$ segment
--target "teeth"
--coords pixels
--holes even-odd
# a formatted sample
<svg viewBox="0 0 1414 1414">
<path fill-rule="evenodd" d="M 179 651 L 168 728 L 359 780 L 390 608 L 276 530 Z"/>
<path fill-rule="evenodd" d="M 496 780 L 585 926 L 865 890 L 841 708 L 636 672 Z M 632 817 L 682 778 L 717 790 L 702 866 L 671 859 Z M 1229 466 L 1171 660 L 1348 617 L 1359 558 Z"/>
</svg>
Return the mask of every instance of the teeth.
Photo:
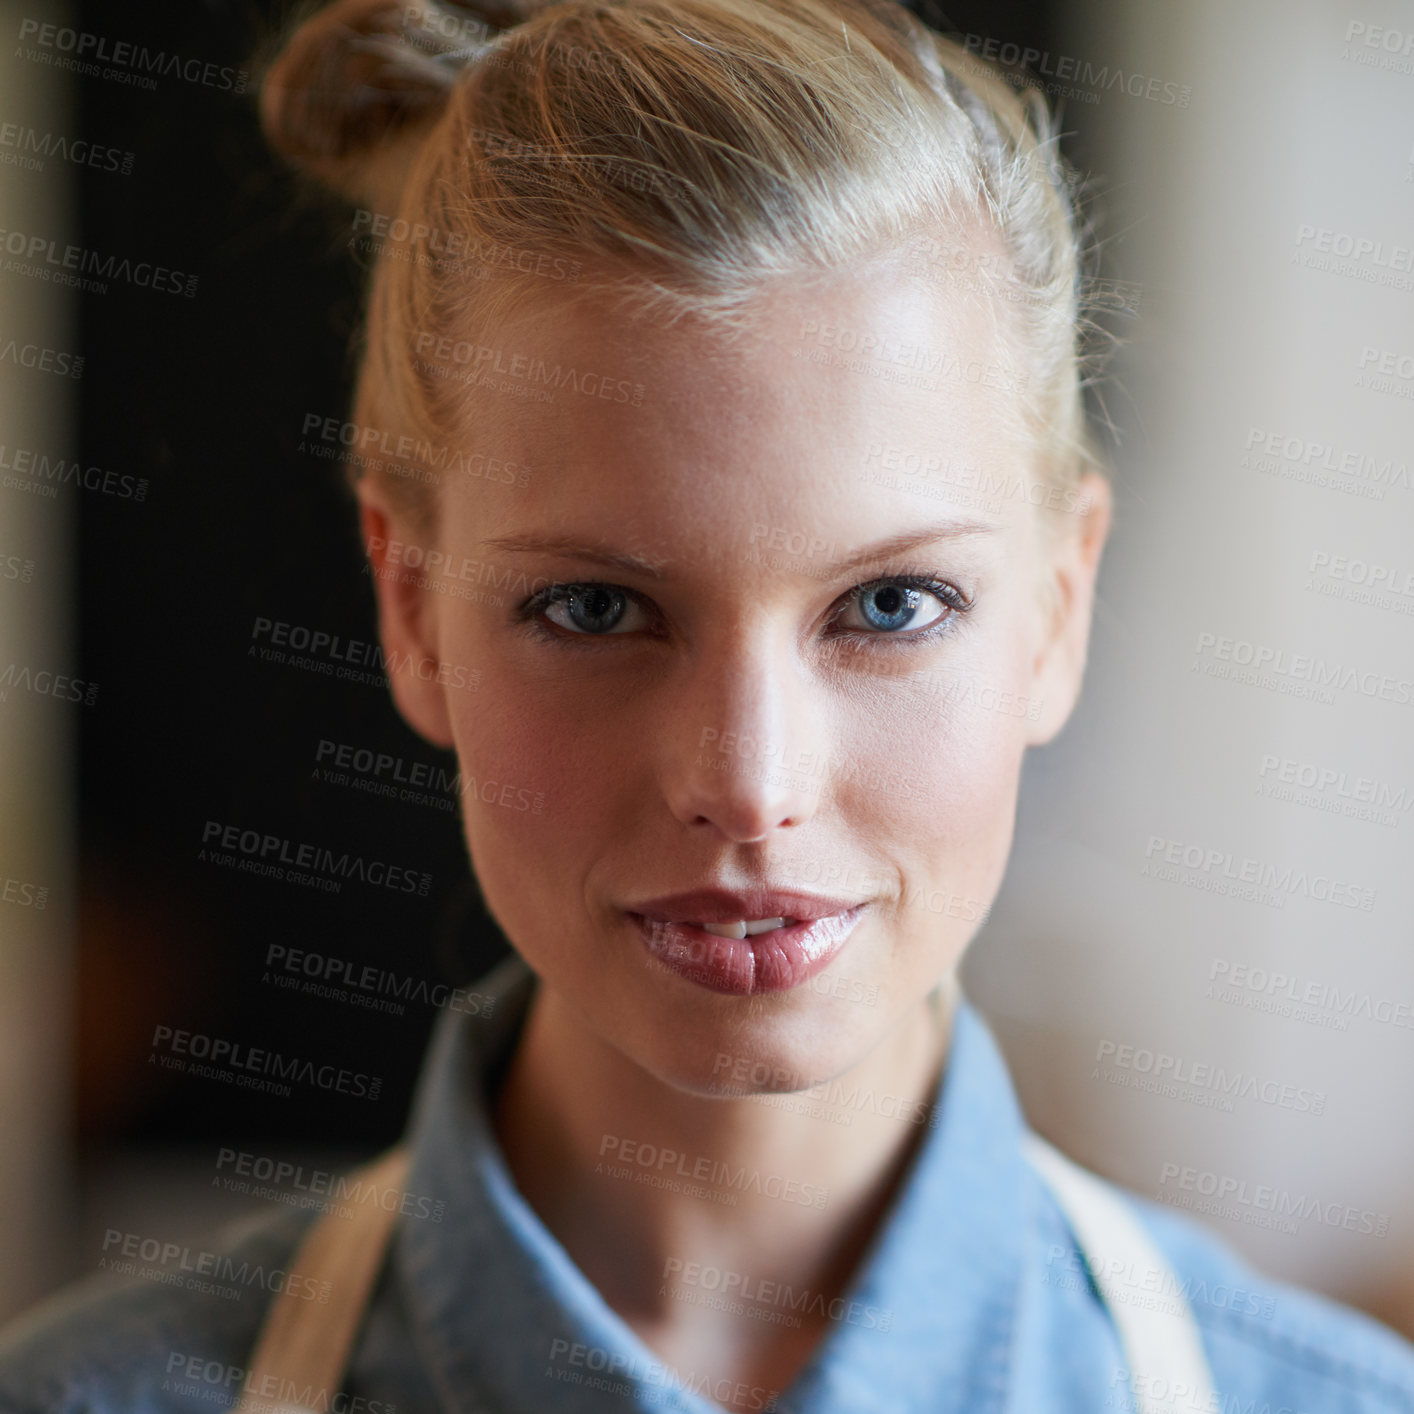
<svg viewBox="0 0 1414 1414">
<path fill-rule="evenodd" d="M 746 921 L 743 925 L 748 936 L 766 932 L 793 924 L 795 920 L 784 918 L 774 918 L 765 920 L 753 921 Z"/>
<path fill-rule="evenodd" d="M 760 920 L 743 920 L 730 923 L 703 923 L 695 925 L 715 935 L 737 939 L 759 934 L 783 927 L 794 921 L 783 918 L 772 918 Z"/>
</svg>

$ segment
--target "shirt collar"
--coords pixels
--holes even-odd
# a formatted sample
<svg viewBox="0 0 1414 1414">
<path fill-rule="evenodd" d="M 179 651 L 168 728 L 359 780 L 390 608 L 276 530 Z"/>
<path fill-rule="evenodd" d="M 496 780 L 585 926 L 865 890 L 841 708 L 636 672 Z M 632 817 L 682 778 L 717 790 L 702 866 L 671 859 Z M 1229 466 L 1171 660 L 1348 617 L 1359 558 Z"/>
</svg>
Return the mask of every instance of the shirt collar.
<svg viewBox="0 0 1414 1414">
<path fill-rule="evenodd" d="M 473 995 L 496 1000 L 478 1016 L 448 1012 L 438 1023 L 419 1086 L 409 1137 L 413 1157 L 406 1188 L 444 1206 L 441 1220 L 400 1223 L 396 1256 L 416 1340 L 448 1412 L 477 1414 L 487 1406 L 514 1414 L 676 1409 L 688 1414 L 720 1414 L 711 1372 L 682 1372 L 686 1389 L 598 1293 L 517 1190 L 491 1127 L 485 1080 L 509 1059 L 537 979 L 522 959 L 512 954 L 483 980 Z M 1025 1125 L 1000 1051 L 981 1018 L 959 994 L 940 1095 L 930 1125 L 845 1299 L 849 1303 L 778 1403 L 781 1410 L 855 1414 L 924 1406 L 941 1414 L 992 1414 L 1005 1408 L 1021 1272 L 1025 1197 L 1020 1140 Z"/>
</svg>

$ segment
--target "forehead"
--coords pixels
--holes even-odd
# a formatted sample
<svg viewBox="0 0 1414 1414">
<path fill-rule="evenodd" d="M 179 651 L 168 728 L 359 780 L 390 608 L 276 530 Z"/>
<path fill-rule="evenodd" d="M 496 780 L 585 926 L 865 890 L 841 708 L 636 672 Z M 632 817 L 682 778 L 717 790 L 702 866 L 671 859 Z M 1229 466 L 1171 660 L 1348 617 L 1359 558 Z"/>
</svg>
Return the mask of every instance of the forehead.
<svg viewBox="0 0 1414 1414">
<path fill-rule="evenodd" d="M 673 320 L 624 311 L 603 298 L 578 301 L 532 300 L 475 342 L 459 434 L 530 470 L 524 487 L 454 486 L 491 535 L 531 523 L 558 524 L 586 516 L 643 540 L 767 521 L 841 532 L 867 524 L 891 527 L 938 512 L 975 513 L 978 482 L 1027 474 L 1028 452 L 1018 400 L 1025 384 L 996 299 L 916 279 L 903 262 L 893 258 L 848 273 L 779 280 L 753 300 L 742 326 L 731 338 L 697 314 Z"/>
</svg>

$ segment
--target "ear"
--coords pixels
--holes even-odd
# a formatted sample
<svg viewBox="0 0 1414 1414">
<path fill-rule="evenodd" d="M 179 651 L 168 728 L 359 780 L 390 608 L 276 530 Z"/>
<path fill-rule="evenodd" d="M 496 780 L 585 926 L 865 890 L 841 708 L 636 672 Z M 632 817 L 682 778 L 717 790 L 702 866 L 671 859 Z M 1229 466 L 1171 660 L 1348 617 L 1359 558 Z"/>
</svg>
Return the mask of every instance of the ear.
<svg viewBox="0 0 1414 1414">
<path fill-rule="evenodd" d="M 1096 472 L 1088 472 L 1079 479 L 1074 491 L 1074 525 L 1060 530 L 1044 553 L 1048 555 L 1040 641 L 1033 665 L 1032 694 L 1041 707 L 1028 732 L 1027 745 L 1041 745 L 1055 738 L 1069 718 L 1078 699 L 1086 664 L 1097 571 L 1113 515 L 1113 497 L 1108 481 Z"/>
<path fill-rule="evenodd" d="M 407 543 L 387 507 L 377 496 L 376 490 L 359 485 L 360 525 L 377 599 L 379 632 L 394 702 L 409 726 L 432 744 L 443 749 L 453 748 L 453 737 L 438 652 L 434 595 L 419 585 L 420 576 L 402 563 L 402 546 Z"/>
</svg>

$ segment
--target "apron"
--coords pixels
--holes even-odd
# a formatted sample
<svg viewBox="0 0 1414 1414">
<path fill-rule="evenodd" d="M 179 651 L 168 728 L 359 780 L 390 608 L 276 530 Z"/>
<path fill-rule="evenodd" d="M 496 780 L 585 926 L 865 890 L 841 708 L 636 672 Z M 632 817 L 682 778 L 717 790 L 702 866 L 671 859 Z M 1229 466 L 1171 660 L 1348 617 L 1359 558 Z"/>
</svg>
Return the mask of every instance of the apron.
<svg viewBox="0 0 1414 1414">
<path fill-rule="evenodd" d="M 1179 1284 L 1127 1205 L 1099 1179 L 1030 1131 L 1023 1140 L 1025 1155 L 1051 1190 L 1069 1224 L 1085 1265 L 1115 1326 L 1130 1375 L 1133 1414 L 1169 1414 L 1172 1410 L 1220 1409 L 1197 1327 Z M 328 1304 L 312 1303 L 284 1288 L 267 1311 L 236 1414 L 308 1414 L 304 1407 L 264 1395 L 262 1391 L 310 1390 L 328 1406 L 340 1385 L 387 1247 L 396 1215 L 376 1200 L 390 1189 L 401 1194 L 409 1163 L 409 1153 L 399 1146 L 352 1175 L 364 1185 L 352 1220 L 332 1213 L 315 1222 L 292 1257 L 288 1269 L 331 1284 Z M 1149 1277 L 1142 1288 L 1123 1279 L 1137 1270 Z M 1163 1295 L 1146 1302 L 1145 1288 Z"/>
</svg>

